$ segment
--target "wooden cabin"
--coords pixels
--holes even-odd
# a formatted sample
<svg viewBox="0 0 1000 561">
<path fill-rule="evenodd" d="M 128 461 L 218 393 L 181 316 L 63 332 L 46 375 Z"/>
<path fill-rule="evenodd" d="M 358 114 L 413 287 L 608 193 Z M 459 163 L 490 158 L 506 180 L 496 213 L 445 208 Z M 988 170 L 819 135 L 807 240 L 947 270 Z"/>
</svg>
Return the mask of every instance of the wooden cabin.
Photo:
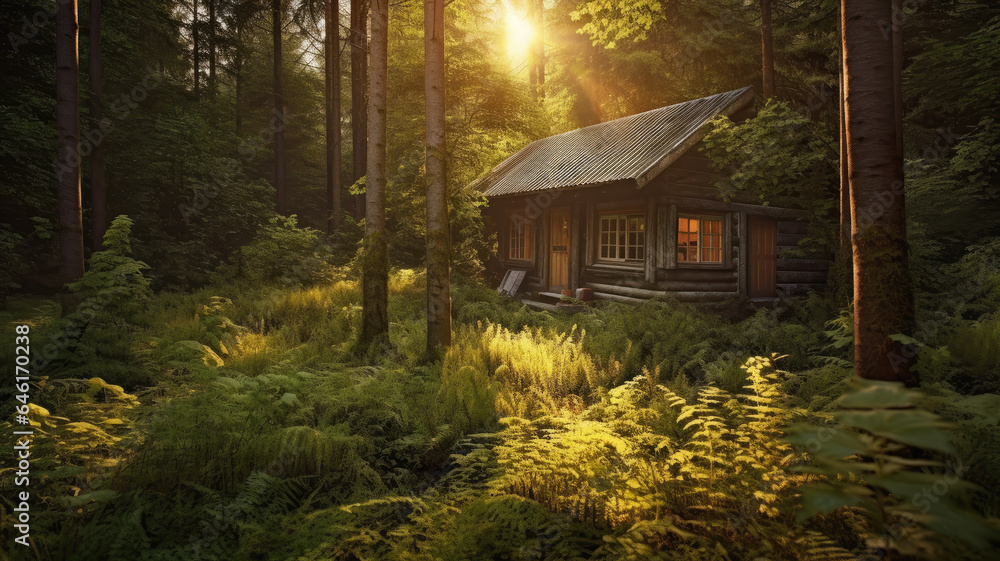
<svg viewBox="0 0 1000 561">
<path fill-rule="evenodd" d="M 794 248 L 807 231 L 804 211 L 756 204 L 756 198 L 740 192 L 728 202 L 721 199 L 717 183 L 723 179 L 699 150 L 702 126 L 719 114 L 742 120 L 752 114 L 753 92 L 749 87 L 654 110 L 535 141 L 491 170 L 474 184 L 489 200 L 488 214 L 497 229 L 500 253 L 489 267 L 496 278 L 513 273 L 521 280 L 518 291 L 557 298 L 564 289 L 590 288 L 597 298 L 635 303 L 667 294 L 683 302 L 724 303 L 772 300 L 783 294 L 796 294 L 824 288 L 828 263 L 825 259 L 782 258 L 782 250 Z"/>
</svg>

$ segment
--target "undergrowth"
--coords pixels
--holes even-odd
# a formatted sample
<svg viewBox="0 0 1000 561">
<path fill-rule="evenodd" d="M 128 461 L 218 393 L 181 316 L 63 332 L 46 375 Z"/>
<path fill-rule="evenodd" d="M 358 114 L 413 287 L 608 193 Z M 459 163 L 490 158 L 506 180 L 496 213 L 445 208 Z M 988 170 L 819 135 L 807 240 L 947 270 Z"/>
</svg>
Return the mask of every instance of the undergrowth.
<svg viewBox="0 0 1000 561">
<path fill-rule="evenodd" d="M 816 495 L 799 496 L 802 482 L 860 485 L 893 493 L 892 472 L 864 484 L 865 454 L 889 454 L 933 472 L 947 457 L 961 462 L 979 511 L 968 516 L 997 516 L 998 443 L 992 393 L 967 398 L 954 390 L 958 379 L 991 380 L 992 356 L 968 350 L 959 339 L 992 349 L 996 320 L 986 314 L 947 326 L 952 340 L 921 359 L 938 377 L 909 408 L 932 411 L 956 425 L 952 448 L 921 452 L 908 443 L 880 451 L 825 448 L 832 456 L 824 460 L 805 445 L 794 448 L 783 437 L 790 423 L 824 423 L 843 405 L 851 374 L 843 322 L 789 321 L 788 311 L 759 310 L 743 321 L 728 322 L 686 306 L 642 307 L 608 304 L 570 316 L 539 313 L 482 287 L 456 286 L 454 343 L 439 362 L 424 355 L 423 273 L 395 270 L 390 280 L 390 347 L 385 355 L 357 356 L 353 351 L 360 321 L 359 286 L 347 270 L 313 269 L 301 285 L 241 278 L 191 293 L 146 294 L 123 244 L 110 246 L 107 261 L 127 265 L 144 304 L 96 310 L 88 321 L 103 327 L 74 332 L 50 302 L 15 303 L 7 313 L 32 327 L 34 340 L 55 345 L 42 377 L 33 380 L 38 516 L 31 535 L 39 559 L 159 559 L 696 559 L 854 559 L 866 554 L 879 526 L 871 511 L 850 505 L 798 522 Z M 3 468 L 3 540 L 11 532 L 10 468 Z M 809 462 L 829 462 L 816 473 L 795 471 Z M 861 439 L 872 425 L 843 423 Z M 98 357 L 117 356 L 106 370 L 92 367 Z M 831 467 L 861 470 L 846 479 Z"/>
</svg>

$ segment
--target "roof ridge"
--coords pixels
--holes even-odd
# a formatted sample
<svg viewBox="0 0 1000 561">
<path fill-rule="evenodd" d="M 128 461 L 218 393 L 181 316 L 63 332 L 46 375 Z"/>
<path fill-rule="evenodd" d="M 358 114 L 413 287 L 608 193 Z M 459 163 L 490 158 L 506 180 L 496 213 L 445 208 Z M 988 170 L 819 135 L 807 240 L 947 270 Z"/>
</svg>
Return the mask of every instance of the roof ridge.
<svg viewBox="0 0 1000 561">
<path fill-rule="evenodd" d="M 752 88 L 744 87 L 654 109 L 533 141 L 510 156 L 468 186 L 491 196 L 511 195 L 552 189 L 590 185 L 622 180 L 632 180 L 638 189 L 668 166 L 700 139 L 699 131 L 708 120 L 719 114 L 729 115 L 752 102 Z"/>
<path fill-rule="evenodd" d="M 710 99 L 739 92 L 741 97 L 744 91 L 753 89 L 750 85 L 742 88 L 722 92 L 669 105 L 640 112 L 610 120 L 574 129 L 532 141 L 529 145 L 544 140 L 582 131 L 591 128 L 605 126 L 609 124 L 639 117 L 651 113 L 662 111 L 680 106 Z"/>
</svg>

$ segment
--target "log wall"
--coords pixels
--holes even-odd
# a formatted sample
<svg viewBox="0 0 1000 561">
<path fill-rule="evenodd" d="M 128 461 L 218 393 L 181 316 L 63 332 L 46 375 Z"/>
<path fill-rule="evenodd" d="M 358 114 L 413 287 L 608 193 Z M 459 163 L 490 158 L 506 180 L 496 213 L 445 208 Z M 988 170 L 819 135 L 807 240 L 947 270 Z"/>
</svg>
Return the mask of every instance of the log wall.
<svg viewBox="0 0 1000 561">
<path fill-rule="evenodd" d="M 719 176 L 696 150 L 691 150 L 645 187 L 637 190 L 634 183 L 618 182 L 555 193 L 533 193 L 493 199 L 487 212 L 497 225 L 500 255 L 493 265 L 499 270 L 518 269 L 529 271 L 521 288 L 526 291 L 546 291 L 547 230 L 544 226 L 550 207 L 571 207 L 571 235 L 570 282 L 574 288 L 590 287 L 599 298 L 625 302 L 641 301 L 668 296 L 687 302 L 716 303 L 743 299 L 747 290 L 747 217 L 756 214 L 777 219 L 778 258 L 777 263 L 777 291 L 791 294 L 802 294 L 810 290 L 821 291 L 825 285 L 829 261 L 820 255 L 786 256 L 808 232 L 803 211 L 759 205 L 744 193 L 737 193 L 729 200 L 723 201 L 716 186 Z M 642 209 L 645 216 L 645 261 L 628 265 L 603 263 L 596 259 L 599 222 L 597 212 L 608 208 Z M 694 212 L 724 216 L 724 258 L 720 267 L 677 264 L 677 215 Z M 535 252 L 530 261 L 513 261 L 505 258 L 509 236 L 508 225 L 512 211 L 535 220 Z"/>
</svg>

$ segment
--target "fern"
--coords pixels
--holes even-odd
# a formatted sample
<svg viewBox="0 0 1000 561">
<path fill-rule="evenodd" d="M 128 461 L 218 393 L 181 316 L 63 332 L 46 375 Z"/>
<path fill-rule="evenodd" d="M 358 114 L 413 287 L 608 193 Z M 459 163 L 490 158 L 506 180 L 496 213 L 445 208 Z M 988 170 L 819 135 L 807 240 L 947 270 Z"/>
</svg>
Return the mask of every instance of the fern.
<svg viewBox="0 0 1000 561">
<path fill-rule="evenodd" d="M 819 532 L 813 531 L 806 531 L 802 537 L 797 538 L 794 542 L 803 554 L 802 558 L 812 561 L 856 561 L 857 557 L 849 551 L 839 546 L 828 537 Z"/>
<path fill-rule="evenodd" d="M 922 393 L 891 382 L 866 381 L 854 380 L 853 390 L 840 398 L 841 411 L 837 414 L 838 428 L 820 428 L 798 425 L 789 441 L 808 450 L 811 464 L 799 467 L 801 471 L 821 476 L 821 481 L 802 488 L 803 509 L 798 514 L 799 521 L 844 507 L 862 509 L 870 517 L 869 547 L 884 551 L 898 551 L 906 555 L 940 559 L 951 546 L 944 536 L 963 541 L 981 550 L 1000 539 L 1000 533 L 975 512 L 963 505 L 963 497 L 971 488 L 958 474 L 942 471 L 943 463 L 932 456 L 947 457 L 953 454 L 949 431 L 951 426 L 936 415 L 919 407 Z"/>
</svg>

